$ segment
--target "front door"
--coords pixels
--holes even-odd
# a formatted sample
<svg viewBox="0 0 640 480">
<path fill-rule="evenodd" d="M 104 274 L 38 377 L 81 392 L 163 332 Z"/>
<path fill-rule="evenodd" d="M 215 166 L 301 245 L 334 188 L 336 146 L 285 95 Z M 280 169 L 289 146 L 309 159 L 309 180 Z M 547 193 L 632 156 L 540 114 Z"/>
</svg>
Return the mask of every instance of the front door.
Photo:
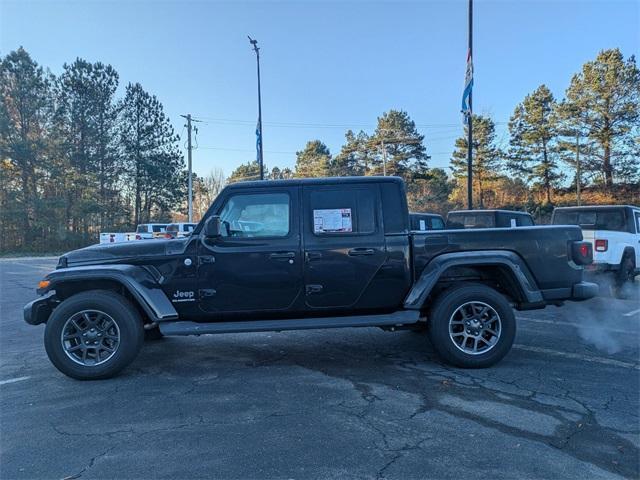
<svg viewBox="0 0 640 480">
<path fill-rule="evenodd" d="M 379 189 L 377 184 L 369 184 L 361 186 L 351 185 L 346 188 L 339 186 L 303 186 L 304 217 L 303 221 L 304 235 L 305 266 L 304 270 L 305 298 L 307 308 L 316 309 L 366 308 L 372 306 L 372 301 L 364 295 L 386 258 L 385 243 L 382 225 Z"/>
<path fill-rule="evenodd" d="M 198 263 L 198 279 L 200 308 L 208 313 L 263 312 L 289 310 L 302 290 L 302 263 L 299 225 L 297 221 L 299 205 L 298 187 L 258 188 L 235 193 L 231 191 L 221 204 L 220 211 L 213 213 L 220 216 L 222 225 L 222 236 L 214 239 L 202 239 L 199 246 Z"/>
</svg>

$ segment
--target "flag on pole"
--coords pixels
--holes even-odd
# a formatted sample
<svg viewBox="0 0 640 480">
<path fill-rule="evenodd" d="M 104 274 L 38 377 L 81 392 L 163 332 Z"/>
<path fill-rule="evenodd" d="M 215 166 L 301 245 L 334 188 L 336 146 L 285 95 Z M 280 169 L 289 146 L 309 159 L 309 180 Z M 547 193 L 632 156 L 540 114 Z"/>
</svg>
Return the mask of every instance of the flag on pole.
<svg viewBox="0 0 640 480">
<path fill-rule="evenodd" d="M 462 98 L 462 105 L 461 112 L 463 115 L 463 121 L 465 124 L 469 121 L 471 110 L 469 102 L 469 98 L 471 94 L 473 85 L 473 67 L 471 55 L 471 51 L 469 49 L 467 57 L 467 62 L 465 78 L 465 85 Z"/>
<path fill-rule="evenodd" d="M 260 130 L 260 122 L 258 121 L 256 128 L 256 144 L 257 162 L 260 163 L 260 152 L 262 148 Z"/>
</svg>

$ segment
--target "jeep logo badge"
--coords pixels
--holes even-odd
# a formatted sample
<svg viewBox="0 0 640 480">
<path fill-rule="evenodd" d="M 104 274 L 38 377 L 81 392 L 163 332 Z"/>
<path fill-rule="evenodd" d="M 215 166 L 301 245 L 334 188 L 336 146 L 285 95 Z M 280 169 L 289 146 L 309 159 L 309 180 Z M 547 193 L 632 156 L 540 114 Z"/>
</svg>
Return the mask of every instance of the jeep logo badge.
<svg viewBox="0 0 640 480">
<path fill-rule="evenodd" d="M 193 291 L 184 291 L 176 290 L 174 294 L 173 295 L 172 301 L 173 303 L 180 302 L 191 302 L 195 301 L 195 295 Z"/>
</svg>

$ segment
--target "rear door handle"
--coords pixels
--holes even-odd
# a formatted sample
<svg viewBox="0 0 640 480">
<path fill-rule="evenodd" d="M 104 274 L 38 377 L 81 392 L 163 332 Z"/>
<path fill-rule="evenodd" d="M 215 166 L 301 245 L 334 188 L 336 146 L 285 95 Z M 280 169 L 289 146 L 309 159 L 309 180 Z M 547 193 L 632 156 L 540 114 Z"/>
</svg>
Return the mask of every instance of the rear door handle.
<svg viewBox="0 0 640 480">
<path fill-rule="evenodd" d="M 374 255 L 376 250 L 372 248 L 353 248 L 348 251 L 348 256 L 353 256 Z"/>
<path fill-rule="evenodd" d="M 306 260 L 309 261 L 322 258 L 322 253 L 320 252 L 316 252 L 312 251 L 310 252 L 306 252 Z"/>
<path fill-rule="evenodd" d="M 274 253 L 270 254 L 270 258 L 276 260 L 286 260 L 295 258 L 295 252 L 276 252 L 278 253 Z"/>
</svg>

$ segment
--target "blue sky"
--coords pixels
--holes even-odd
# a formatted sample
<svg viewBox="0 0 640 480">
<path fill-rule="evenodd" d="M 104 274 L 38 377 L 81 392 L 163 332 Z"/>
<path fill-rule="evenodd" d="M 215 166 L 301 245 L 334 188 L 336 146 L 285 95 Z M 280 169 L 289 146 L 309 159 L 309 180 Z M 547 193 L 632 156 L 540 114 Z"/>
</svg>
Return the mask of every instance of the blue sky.
<svg viewBox="0 0 640 480">
<path fill-rule="evenodd" d="M 0 55 L 23 45 L 40 64 L 59 74 L 63 64 L 78 57 L 112 64 L 120 74 L 120 95 L 128 82 L 139 82 L 162 101 L 176 129 L 186 139 L 180 114 L 190 113 L 206 122 L 199 125 L 198 149 L 194 151 L 194 169 L 200 176 L 219 166 L 228 176 L 237 165 L 255 158 L 256 89 L 255 58 L 248 43 L 247 33 L 258 39 L 261 49 L 265 162 L 269 166 L 294 166 L 296 150 L 302 149 L 307 140 L 318 138 L 326 143 L 334 154 L 339 152 L 346 129 L 373 131 L 378 115 L 391 108 L 407 110 L 424 135 L 432 166 L 447 167 L 455 138 L 463 131 L 459 112 L 464 76 L 467 37 L 466 0 L 398 2 L 345 1 L 252 2 L 158 1 L 0 1 Z M 557 97 L 562 97 L 572 75 L 602 49 L 620 47 L 625 57 L 637 55 L 640 44 L 640 1 L 475 1 L 474 19 L 475 112 L 491 115 L 498 124 L 499 140 L 507 142 L 506 123 L 517 102 L 543 82 L 548 85 Z"/>
</svg>

